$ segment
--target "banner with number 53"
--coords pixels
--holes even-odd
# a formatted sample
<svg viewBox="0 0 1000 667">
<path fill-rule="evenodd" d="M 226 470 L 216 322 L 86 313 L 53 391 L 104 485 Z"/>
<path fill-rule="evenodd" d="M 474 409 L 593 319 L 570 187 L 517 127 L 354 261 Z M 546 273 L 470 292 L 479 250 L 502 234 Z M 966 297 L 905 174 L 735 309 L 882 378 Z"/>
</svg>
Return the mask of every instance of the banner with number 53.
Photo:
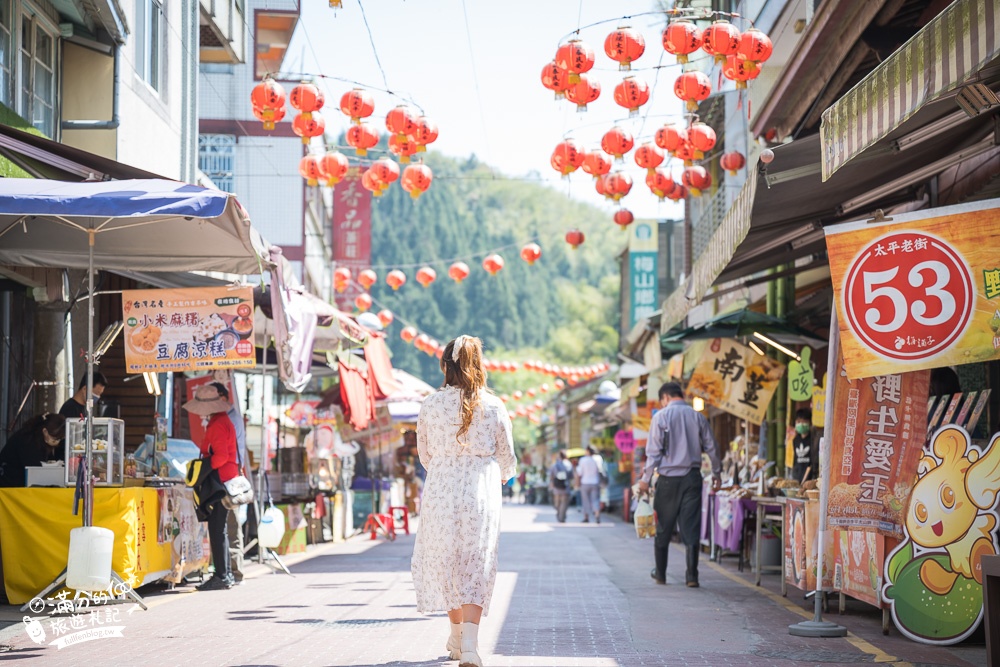
<svg viewBox="0 0 1000 667">
<path fill-rule="evenodd" d="M 1000 358 L 1000 210 L 997 199 L 900 215 L 881 223 L 856 222 L 828 227 L 825 234 L 838 314 L 844 360 L 848 376 L 853 379 L 990 360 Z"/>
</svg>

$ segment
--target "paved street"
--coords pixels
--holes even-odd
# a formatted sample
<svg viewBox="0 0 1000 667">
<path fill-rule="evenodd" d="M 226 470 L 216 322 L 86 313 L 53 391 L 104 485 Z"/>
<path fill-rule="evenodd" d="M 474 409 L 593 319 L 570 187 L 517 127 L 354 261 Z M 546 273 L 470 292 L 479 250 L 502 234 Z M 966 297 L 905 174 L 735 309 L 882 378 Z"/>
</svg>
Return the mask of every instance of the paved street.
<svg viewBox="0 0 1000 667">
<path fill-rule="evenodd" d="M 776 594 L 777 576 L 765 578 L 771 588 L 756 588 L 729 558 L 721 567 L 703 561 L 700 590 L 683 587 L 683 551 L 675 544 L 666 587 L 653 585 L 649 577 L 651 544 L 636 540 L 633 528 L 611 518 L 598 525 L 577 523 L 580 515 L 571 507 L 569 524 L 555 524 L 550 508 L 506 505 L 499 576 L 491 614 L 484 622 L 481 638 L 486 665 L 493 667 L 627 667 L 643 665 L 760 666 L 885 664 L 977 666 L 986 665 L 982 643 L 949 649 L 923 647 L 893 634 L 882 637 L 877 615 L 860 605 L 839 619 L 853 632 L 847 639 L 811 640 L 788 636 L 787 625 L 811 614 L 794 588 L 786 601 Z M 33 644 L 20 622 L 0 633 L 1 658 L 22 664 L 75 665 L 127 660 L 132 664 L 259 666 L 374 666 L 427 667 L 458 664 L 444 660 L 447 618 L 417 615 L 408 564 L 414 538 L 411 534 L 391 543 L 358 537 L 345 544 L 326 545 L 289 559 L 294 578 L 254 565 L 245 584 L 229 591 L 198 593 L 190 587 L 147 594 L 149 612 L 120 610 L 124 638 L 104 638 L 59 649 Z"/>
</svg>

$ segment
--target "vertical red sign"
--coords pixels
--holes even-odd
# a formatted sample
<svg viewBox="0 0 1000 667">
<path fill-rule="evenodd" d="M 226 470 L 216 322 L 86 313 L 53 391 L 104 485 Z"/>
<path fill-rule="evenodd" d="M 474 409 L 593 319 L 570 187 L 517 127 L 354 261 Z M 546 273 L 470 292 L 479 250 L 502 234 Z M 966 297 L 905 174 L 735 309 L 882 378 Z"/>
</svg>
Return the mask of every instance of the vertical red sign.
<svg viewBox="0 0 1000 667">
<path fill-rule="evenodd" d="M 336 187 L 333 194 L 333 254 L 334 268 L 344 267 L 351 270 L 353 282 L 344 292 L 335 294 L 336 305 L 342 310 L 349 311 L 353 309 L 355 299 L 362 291 L 359 285 L 355 282 L 359 271 L 371 265 L 371 194 L 361 186 L 361 173 L 359 168 L 351 168 L 346 176 Z"/>
</svg>

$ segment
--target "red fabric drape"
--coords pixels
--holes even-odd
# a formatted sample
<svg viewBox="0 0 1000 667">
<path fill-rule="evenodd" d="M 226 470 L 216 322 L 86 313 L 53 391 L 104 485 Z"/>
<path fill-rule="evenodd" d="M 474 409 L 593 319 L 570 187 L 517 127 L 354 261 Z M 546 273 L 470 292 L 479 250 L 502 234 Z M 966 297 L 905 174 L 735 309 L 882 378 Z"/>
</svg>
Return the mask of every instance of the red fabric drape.
<svg viewBox="0 0 1000 667">
<path fill-rule="evenodd" d="M 341 398 L 345 418 L 355 430 L 363 430 L 367 428 L 373 415 L 374 407 L 367 381 L 361 371 L 345 364 L 342 362 L 338 362 Z"/>
<path fill-rule="evenodd" d="M 401 388 L 392 375 L 392 367 L 387 346 L 383 336 L 372 335 L 364 348 L 368 369 L 368 378 L 372 385 L 374 399 L 379 400 L 387 397 Z"/>
</svg>

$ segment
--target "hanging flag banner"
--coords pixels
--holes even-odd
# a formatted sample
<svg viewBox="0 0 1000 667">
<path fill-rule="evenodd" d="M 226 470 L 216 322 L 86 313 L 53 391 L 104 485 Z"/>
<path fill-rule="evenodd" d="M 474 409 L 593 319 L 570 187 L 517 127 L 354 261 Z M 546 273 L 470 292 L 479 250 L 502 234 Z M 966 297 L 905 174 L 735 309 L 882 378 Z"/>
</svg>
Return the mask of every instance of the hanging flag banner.
<svg viewBox="0 0 1000 667">
<path fill-rule="evenodd" d="M 872 530 L 891 537 L 902 537 L 904 513 L 916 475 L 926 436 L 926 409 L 930 372 L 925 370 L 863 379 L 850 380 L 843 372 L 835 378 L 834 413 L 838 418 L 833 420 L 831 442 L 830 492 L 828 500 L 828 526 Z M 842 355 L 838 367 L 844 368 Z"/>
<path fill-rule="evenodd" d="M 656 223 L 649 221 L 636 221 L 630 227 L 628 262 L 629 287 L 630 301 L 628 331 L 639 321 L 649 316 L 659 308 L 657 263 L 658 255 L 658 237 Z"/>
<path fill-rule="evenodd" d="M 252 368 L 255 364 L 253 340 L 253 291 L 251 287 L 238 288 L 222 287 L 122 291 L 122 305 L 124 328 L 126 367 L 128 373 L 204 370 L 219 368 Z"/>
<path fill-rule="evenodd" d="M 869 377 L 958 364 L 981 362 L 1000 358 L 1000 228 L 997 199 L 895 216 L 886 223 L 855 222 L 826 228 L 826 239 L 846 368 L 850 378 Z"/>
<path fill-rule="evenodd" d="M 700 397 L 710 404 L 751 423 L 760 424 L 764 419 L 767 407 L 785 370 L 785 366 L 768 357 L 757 354 L 753 349 L 731 339 L 716 338 L 711 340 L 694 370 L 687 388 L 689 394 Z"/>
<path fill-rule="evenodd" d="M 372 196 L 361 184 L 361 172 L 359 168 L 350 168 L 345 178 L 334 188 L 332 217 L 333 235 L 333 268 L 350 268 L 353 280 L 344 291 L 335 293 L 335 303 L 339 309 L 348 312 L 353 311 L 355 298 L 363 292 L 362 287 L 355 282 L 360 271 L 371 266 L 371 212 Z"/>
</svg>

